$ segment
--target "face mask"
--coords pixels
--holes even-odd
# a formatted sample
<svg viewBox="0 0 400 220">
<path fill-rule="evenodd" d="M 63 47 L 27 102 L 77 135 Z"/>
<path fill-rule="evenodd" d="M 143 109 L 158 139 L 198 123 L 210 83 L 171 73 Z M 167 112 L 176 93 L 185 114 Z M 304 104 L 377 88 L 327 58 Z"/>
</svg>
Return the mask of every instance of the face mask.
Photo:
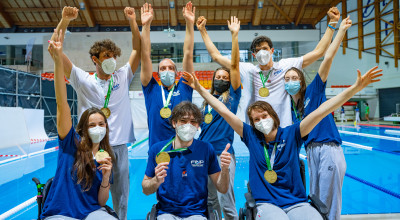
<svg viewBox="0 0 400 220">
<path fill-rule="evenodd" d="M 263 50 L 261 50 L 257 52 L 256 57 L 257 60 L 260 65 L 267 65 L 269 62 L 272 56 L 271 55 L 269 51 Z"/>
<path fill-rule="evenodd" d="M 288 81 L 290 82 L 285 82 L 285 90 L 291 95 L 296 95 L 300 89 L 301 88 L 300 83 L 300 81 Z"/>
<path fill-rule="evenodd" d="M 161 82 L 166 86 L 168 87 L 172 85 L 175 81 L 175 72 L 169 71 L 163 71 L 159 73 Z"/>
<path fill-rule="evenodd" d="M 229 89 L 230 85 L 230 82 L 229 81 L 221 80 L 214 80 L 214 87 L 217 92 L 221 94 Z"/>
<path fill-rule="evenodd" d="M 110 74 L 114 73 L 114 72 L 116 68 L 116 60 L 114 58 L 110 58 L 105 60 L 101 63 L 101 66 L 104 72 L 105 73 L 110 75 Z"/>
<path fill-rule="evenodd" d="M 101 141 L 104 137 L 106 133 L 106 127 L 96 126 L 97 127 L 89 128 L 88 131 L 89 135 L 93 143 L 100 143 Z"/>
<path fill-rule="evenodd" d="M 262 119 L 254 124 L 256 129 L 264 134 L 268 135 L 271 131 L 274 125 L 274 120 L 271 118 L 265 118 L 267 119 Z"/>
<path fill-rule="evenodd" d="M 177 127 L 177 133 L 179 137 L 182 141 L 189 141 L 193 139 L 197 131 L 197 128 L 191 124 L 189 123 L 187 124 L 181 125 Z"/>
</svg>

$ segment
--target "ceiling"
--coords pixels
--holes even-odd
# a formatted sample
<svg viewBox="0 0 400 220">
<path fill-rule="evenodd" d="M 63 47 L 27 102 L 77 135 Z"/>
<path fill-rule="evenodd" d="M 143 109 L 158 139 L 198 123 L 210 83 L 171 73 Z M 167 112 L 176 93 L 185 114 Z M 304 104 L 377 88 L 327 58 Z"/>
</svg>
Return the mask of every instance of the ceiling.
<svg viewBox="0 0 400 220">
<path fill-rule="evenodd" d="M 126 5 L 136 9 L 138 24 L 140 27 L 140 7 L 146 2 L 143 0 L 0 0 L 0 28 L 25 27 L 55 27 L 61 18 L 61 11 L 64 6 L 74 6 L 78 8 L 83 5 L 85 9 L 80 11 L 77 19 L 71 22 L 70 26 L 77 27 L 93 27 L 97 25 L 104 26 L 127 26 L 129 25 L 124 15 L 123 10 Z M 192 0 L 193 5 L 196 6 L 196 16 L 204 16 L 208 19 L 207 25 L 225 25 L 227 19 L 231 16 L 235 15 L 241 20 L 241 24 L 248 24 L 253 26 L 266 25 L 308 24 L 314 26 L 325 16 L 327 11 L 330 7 L 338 4 L 342 0 Z M 152 24 L 154 26 L 165 26 L 169 24 L 173 26 L 186 24 L 182 15 L 182 8 L 187 0 L 149 0 L 154 9 L 154 18 Z"/>
</svg>

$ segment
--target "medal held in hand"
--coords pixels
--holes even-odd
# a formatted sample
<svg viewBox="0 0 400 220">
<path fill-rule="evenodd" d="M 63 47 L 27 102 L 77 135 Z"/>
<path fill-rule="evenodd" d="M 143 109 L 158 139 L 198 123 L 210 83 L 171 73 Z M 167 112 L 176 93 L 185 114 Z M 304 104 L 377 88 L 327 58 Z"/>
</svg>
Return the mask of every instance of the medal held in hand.
<svg viewBox="0 0 400 220">
<path fill-rule="evenodd" d="M 110 156 L 107 151 L 105 151 L 102 149 L 101 149 L 95 154 L 95 158 L 98 163 L 99 163 L 103 160 L 108 157 L 110 157 Z"/>
<path fill-rule="evenodd" d="M 168 153 L 166 152 L 161 152 L 157 155 L 159 156 L 156 156 L 156 163 L 158 164 L 166 162 L 170 162 L 170 157 Z"/>
</svg>

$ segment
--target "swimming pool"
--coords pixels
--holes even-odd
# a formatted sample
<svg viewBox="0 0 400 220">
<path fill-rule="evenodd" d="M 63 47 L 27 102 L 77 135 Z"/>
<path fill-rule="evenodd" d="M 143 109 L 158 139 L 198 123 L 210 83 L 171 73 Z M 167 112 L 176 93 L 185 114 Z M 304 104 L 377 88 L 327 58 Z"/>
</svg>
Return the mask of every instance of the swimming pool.
<svg viewBox="0 0 400 220">
<path fill-rule="evenodd" d="M 343 187 L 343 203 L 342 214 L 392 213 L 400 213 L 400 135 L 384 132 L 388 130 L 400 131 L 400 128 L 392 128 L 365 126 L 338 126 L 343 142 L 343 148 L 347 164 L 347 169 Z M 57 151 L 53 149 L 58 145 L 56 140 L 41 144 L 44 146 L 33 145 L 21 147 L 32 152 L 38 149 L 48 149 L 48 153 L 41 153 L 13 161 L 4 162 L 7 158 L 0 158 L 0 171 L 1 175 L 0 182 L 0 215 L 36 195 L 35 184 L 31 181 L 32 177 L 39 177 L 42 183 L 54 175 L 57 161 Z M 146 166 L 147 154 L 147 141 L 140 143 L 129 151 L 130 167 L 130 181 L 131 185 L 128 208 L 128 219 L 144 219 L 147 213 L 156 202 L 156 195 L 146 196 L 142 193 L 141 184 Z M 248 169 L 248 151 L 237 135 L 233 146 L 235 147 L 237 162 L 235 182 L 235 193 L 237 210 L 245 203 L 243 194 L 247 191 Z M 37 207 L 35 203 L 12 215 L 9 219 L 35 219 L 37 215 Z M 144 130 L 136 130 L 137 141 L 147 137 L 148 132 Z M 12 154 L 13 152 L 2 152 L 0 154 Z M 302 149 L 301 154 L 305 155 L 306 150 Z M 111 198 L 108 203 L 111 207 Z"/>
</svg>

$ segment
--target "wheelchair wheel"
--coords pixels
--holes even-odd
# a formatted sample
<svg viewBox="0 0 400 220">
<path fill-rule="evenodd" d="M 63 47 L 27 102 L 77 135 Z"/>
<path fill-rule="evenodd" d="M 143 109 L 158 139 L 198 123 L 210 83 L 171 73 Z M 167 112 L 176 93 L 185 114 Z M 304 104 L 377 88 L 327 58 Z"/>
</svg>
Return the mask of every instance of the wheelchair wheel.
<svg viewBox="0 0 400 220">
<path fill-rule="evenodd" d="M 244 212 L 243 208 L 240 208 L 239 211 L 239 220 L 245 220 Z"/>
<path fill-rule="evenodd" d="M 252 212 L 252 209 L 246 209 L 246 220 L 254 220 L 255 219 Z"/>
</svg>

